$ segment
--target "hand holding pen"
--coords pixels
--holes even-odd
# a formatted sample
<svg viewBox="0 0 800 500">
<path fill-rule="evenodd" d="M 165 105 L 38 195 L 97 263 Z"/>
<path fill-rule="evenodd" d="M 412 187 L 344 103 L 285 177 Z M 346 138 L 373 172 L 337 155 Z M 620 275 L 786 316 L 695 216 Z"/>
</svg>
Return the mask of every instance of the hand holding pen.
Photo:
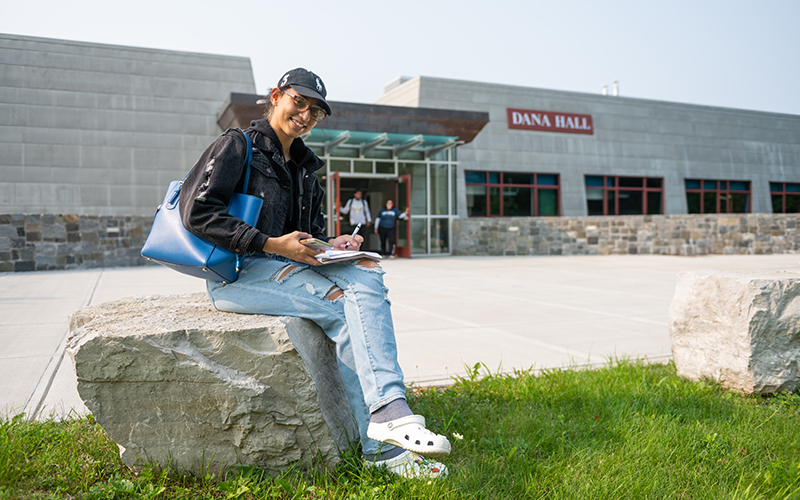
<svg viewBox="0 0 800 500">
<path fill-rule="evenodd" d="M 355 238 L 359 231 L 361 226 L 361 223 L 358 223 L 355 228 L 351 236 L 351 238 Z M 345 245 L 345 249 L 349 248 L 350 244 L 349 240 Z"/>
</svg>

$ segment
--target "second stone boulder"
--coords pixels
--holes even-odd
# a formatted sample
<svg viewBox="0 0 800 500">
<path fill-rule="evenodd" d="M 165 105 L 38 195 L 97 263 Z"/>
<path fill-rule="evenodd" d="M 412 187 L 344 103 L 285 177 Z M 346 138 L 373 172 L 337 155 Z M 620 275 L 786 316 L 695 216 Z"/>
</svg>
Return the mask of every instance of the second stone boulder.
<svg viewBox="0 0 800 500">
<path fill-rule="evenodd" d="M 800 388 L 800 274 L 793 272 L 730 272 L 712 271 L 681 272 L 678 276 L 676 291 L 670 310 L 670 333 L 673 354 L 678 374 L 683 377 L 696 380 L 706 377 L 717 381 L 727 388 L 749 393 L 767 394 Z"/>
</svg>

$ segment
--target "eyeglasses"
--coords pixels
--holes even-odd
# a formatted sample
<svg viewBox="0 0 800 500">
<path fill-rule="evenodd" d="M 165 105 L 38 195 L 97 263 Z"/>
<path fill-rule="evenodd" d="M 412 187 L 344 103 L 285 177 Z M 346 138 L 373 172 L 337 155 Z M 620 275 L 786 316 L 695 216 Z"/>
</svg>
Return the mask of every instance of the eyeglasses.
<svg viewBox="0 0 800 500">
<path fill-rule="evenodd" d="M 284 89 L 283 92 L 292 97 L 293 102 L 296 108 L 300 113 L 310 108 L 310 117 L 317 122 L 322 122 L 327 117 L 327 113 L 322 108 L 315 106 L 311 106 L 309 102 L 304 98 L 298 95 L 293 94 Z"/>
</svg>

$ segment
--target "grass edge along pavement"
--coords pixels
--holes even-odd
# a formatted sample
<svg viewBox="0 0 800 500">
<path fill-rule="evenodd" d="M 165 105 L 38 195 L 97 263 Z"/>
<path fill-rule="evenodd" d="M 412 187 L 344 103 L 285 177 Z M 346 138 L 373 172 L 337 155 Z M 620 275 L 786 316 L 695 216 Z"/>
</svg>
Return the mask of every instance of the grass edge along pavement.
<svg viewBox="0 0 800 500">
<path fill-rule="evenodd" d="M 657 364 L 623 360 L 599 369 L 546 370 L 535 375 L 532 370 L 492 374 L 478 364 L 451 386 L 440 388 L 413 388 L 408 392 L 411 408 L 427 416 L 429 429 L 449 436 L 454 450 L 447 462 L 451 476 L 443 481 L 402 480 L 381 469 L 366 469 L 355 451 L 347 452 L 336 467 L 326 467 L 320 461 L 280 473 L 269 473 L 253 467 L 232 468 L 226 478 L 187 476 L 149 465 L 137 477 L 120 462 L 116 446 L 90 416 L 66 421 L 29 422 L 20 416 L 0 422 L 0 499 L 35 498 L 105 499 L 118 498 L 332 499 L 391 498 L 617 498 L 800 499 L 800 393 L 768 397 L 741 395 L 708 381 L 692 382 L 677 377 L 673 363 Z"/>
</svg>

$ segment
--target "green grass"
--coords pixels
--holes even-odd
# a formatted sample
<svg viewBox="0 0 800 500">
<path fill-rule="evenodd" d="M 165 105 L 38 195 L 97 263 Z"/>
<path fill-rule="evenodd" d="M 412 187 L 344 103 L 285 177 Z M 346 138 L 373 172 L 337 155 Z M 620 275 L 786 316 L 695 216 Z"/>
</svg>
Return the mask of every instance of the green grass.
<svg viewBox="0 0 800 500">
<path fill-rule="evenodd" d="M 764 398 L 725 391 L 713 383 L 687 381 L 676 377 L 674 365 L 652 365 L 623 361 L 603 369 L 550 371 L 535 375 L 528 371 L 510 375 L 489 374 L 476 365 L 469 376 L 444 389 L 412 389 L 408 397 L 413 410 L 426 415 L 430 429 L 449 436 L 454 451 L 446 462 L 452 473 L 445 481 L 400 480 L 382 470 L 367 470 L 353 452 L 348 452 L 334 469 L 320 464 L 271 476 L 250 466 L 224 478 L 186 476 L 149 466 L 137 477 L 120 463 L 117 449 L 91 417 L 62 422 L 28 422 L 19 417 L 0 423 L 0 498 L 139 499 L 296 499 L 447 498 L 513 499 L 532 498 L 563 499 L 800 499 L 800 395 L 790 394 Z"/>
</svg>

